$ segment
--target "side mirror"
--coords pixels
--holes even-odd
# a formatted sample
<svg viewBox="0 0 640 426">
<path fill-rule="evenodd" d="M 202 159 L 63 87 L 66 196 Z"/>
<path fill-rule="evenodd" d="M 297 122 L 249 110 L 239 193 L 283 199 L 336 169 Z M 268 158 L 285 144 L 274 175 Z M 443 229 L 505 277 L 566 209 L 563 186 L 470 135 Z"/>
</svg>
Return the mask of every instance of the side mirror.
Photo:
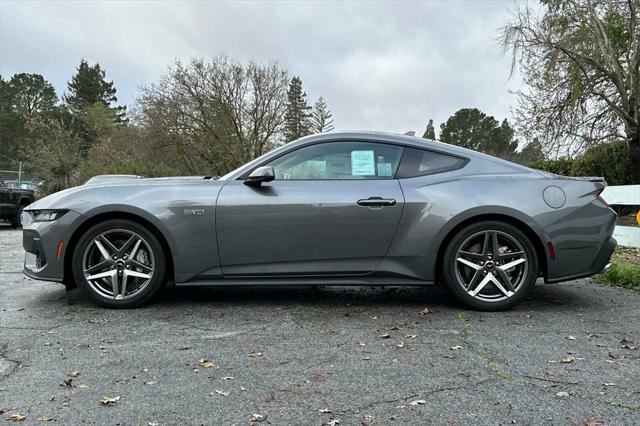
<svg viewBox="0 0 640 426">
<path fill-rule="evenodd" d="M 248 179 L 244 181 L 244 184 L 250 186 L 260 186 L 263 182 L 267 182 L 275 180 L 275 173 L 272 166 L 263 166 L 256 169 L 249 175 Z"/>
</svg>

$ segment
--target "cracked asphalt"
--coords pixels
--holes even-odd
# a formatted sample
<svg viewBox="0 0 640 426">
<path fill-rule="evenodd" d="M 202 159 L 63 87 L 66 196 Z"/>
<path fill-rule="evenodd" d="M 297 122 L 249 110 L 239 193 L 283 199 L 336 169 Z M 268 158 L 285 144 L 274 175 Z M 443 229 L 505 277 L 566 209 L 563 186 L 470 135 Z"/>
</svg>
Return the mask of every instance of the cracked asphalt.
<svg viewBox="0 0 640 426">
<path fill-rule="evenodd" d="M 149 425 L 158 424 L 299 424 L 312 425 L 405 424 L 640 424 L 640 325 L 640 294 L 583 280 L 557 285 L 539 285 L 526 301 L 510 312 L 482 313 L 463 309 L 437 288 L 427 289 L 402 287 L 366 288 L 221 287 L 209 289 L 167 289 L 156 303 L 141 309 L 120 311 L 99 309 L 76 291 L 67 294 L 61 285 L 31 280 L 22 275 L 21 232 L 0 227 L 0 412 L 8 421 L 18 412 L 26 417 L 20 424 L 32 423 Z M 100 402 L 106 397 L 121 397 L 109 406 Z"/>
</svg>

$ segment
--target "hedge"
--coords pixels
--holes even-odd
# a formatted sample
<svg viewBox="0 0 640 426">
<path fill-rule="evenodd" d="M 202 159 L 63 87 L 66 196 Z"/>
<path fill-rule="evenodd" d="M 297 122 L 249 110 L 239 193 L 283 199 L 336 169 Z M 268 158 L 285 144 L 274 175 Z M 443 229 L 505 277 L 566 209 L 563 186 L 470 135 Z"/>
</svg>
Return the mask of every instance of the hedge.
<svg viewBox="0 0 640 426">
<path fill-rule="evenodd" d="M 604 177 L 608 185 L 624 185 L 632 183 L 632 166 L 626 141 L 619 141 L 611 143 L 598 145 L 589 148 L 580 156 L 574 159 L 545 160 L 531 163 L 527 166 L 534 168 L 565 176 L 600 176 Z"/>
</svg>

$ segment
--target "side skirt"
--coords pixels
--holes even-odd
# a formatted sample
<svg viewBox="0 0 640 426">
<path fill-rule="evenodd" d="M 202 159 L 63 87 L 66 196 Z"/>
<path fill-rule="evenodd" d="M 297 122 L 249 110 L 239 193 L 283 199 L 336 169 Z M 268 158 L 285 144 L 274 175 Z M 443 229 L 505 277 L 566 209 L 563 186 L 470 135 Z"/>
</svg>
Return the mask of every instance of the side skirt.
<svg viewBox="0 0 640 426">
<path fill-rule="evenodd" d="M 208 280 L 184 282 L 175 284 L 176 287 L 197 286 L 243 285 L 254 286 L 280 286 L 303 285 L 316 286 L 320 285 L 325 286 L 379 286 L 383 285 L 396 286 L 416 286 L 433 285 L 433 281 L 425 281 L 401 278 L 361 277 L 344 278 L 332 277 L 322 277 L 324 278 L 312 277 L 280 278 L 237 278 L 235 277 L 212 280 Z"/>
</svg>

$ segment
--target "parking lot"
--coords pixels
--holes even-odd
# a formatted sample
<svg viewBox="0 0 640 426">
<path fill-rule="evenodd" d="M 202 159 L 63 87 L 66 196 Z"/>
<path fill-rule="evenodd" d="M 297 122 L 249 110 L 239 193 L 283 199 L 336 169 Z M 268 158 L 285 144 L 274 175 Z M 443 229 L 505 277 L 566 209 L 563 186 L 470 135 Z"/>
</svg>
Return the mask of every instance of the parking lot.
<svg viewBox="0 0 640 426">
<path fill-rule="evenodd" d="M 27 423 L 153 425 L 158 424 L 550 424 L 639 424 L 640 414 L 640 294 L 598 284 L 588 279 L 557 285 L 539 285 L 525 302 L 509 312 L 483 313 L 462 309 L 438 289 L 403 288 L 259 287 L 166 290 L 156 303 L 142 309 L 120 311 L 99 309 L 75 291 L 67 294 L 62 285 L 32 281 L 21 274 L 21 232 L 0 227 L 0 409 L 2 418 Z"/>
</svg>

